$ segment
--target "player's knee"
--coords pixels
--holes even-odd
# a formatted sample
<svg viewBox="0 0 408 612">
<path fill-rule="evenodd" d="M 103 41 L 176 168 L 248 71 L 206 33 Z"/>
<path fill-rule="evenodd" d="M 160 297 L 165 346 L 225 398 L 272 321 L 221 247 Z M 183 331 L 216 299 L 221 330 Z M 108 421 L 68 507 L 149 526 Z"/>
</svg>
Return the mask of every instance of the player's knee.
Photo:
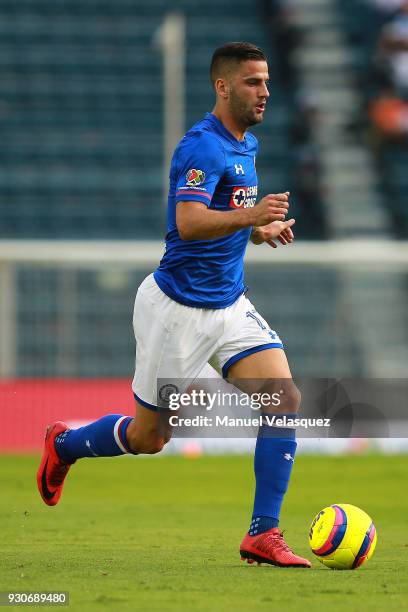
<svg viewBox="0 0 408 612">
<path fill-rule="evenodd" d="M 267 391 L 268 395 L 275 400 L 268 406 L 264 406 L 264 411 L 268 413 L 294 414 L 299 411 L 301 400 L 301 395 L 300 391 L 292 380 L 285 380 L 284 384 L 281 380 L 279 387 L 279 391 L 276 390 L 276 383 L 274 380 L 269 386 L 268 384 L 263 387 L 262 392 Z M 279 402 L 277 403 L 277 397 L 279 397 Z"/>
<path fill-rule="evenodd" d="M 301 392 L 293 382 L 288 387 L 288 388 L 284 390 L 282 405 L 284 412 L 289 414 L 298 412 L 300 407 L 301 401 Z"/>
</svg>

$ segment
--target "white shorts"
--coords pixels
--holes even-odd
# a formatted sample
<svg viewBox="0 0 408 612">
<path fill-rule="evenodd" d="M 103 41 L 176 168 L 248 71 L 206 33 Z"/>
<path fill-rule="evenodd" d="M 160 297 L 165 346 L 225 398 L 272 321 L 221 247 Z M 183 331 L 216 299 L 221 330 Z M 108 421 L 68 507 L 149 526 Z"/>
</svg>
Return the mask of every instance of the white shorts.
<svg viewBox="0 0 408 612">
<path fill-rule="evenodd" d="M 142 405 L 153 410 L 157 410 L 157 380 L 162 379 L 177 379 L 182 387 L 185 380 L 188 386 L 198 375 L 209 362 L 225 379 L 231 365 L 250 354 L 271 348 L 283 348 L 281 340 L 257 312 L 252 304 L 244 295 L 240 296 L 234 304 L 224 309 L 204 309 L 182 305 L 169 297 L 159 288 L 152 273 L 141 284 L 136 295 L 133 320 L 133 325 L 136 342 L 136 359 L 135 372 L 132 387 L 136 400 Z"/>
</svg>

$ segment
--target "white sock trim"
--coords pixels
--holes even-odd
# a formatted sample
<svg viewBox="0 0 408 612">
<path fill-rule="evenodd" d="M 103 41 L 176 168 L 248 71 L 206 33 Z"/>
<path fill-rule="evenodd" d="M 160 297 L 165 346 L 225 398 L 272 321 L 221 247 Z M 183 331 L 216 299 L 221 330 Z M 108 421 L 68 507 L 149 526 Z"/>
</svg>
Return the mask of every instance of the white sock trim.
<svg viewBox="0 0 408 612">
<path fill-rule="evenodd" d="M 115 441 L 118 446 L 122 451 L 123 453 L 127 454 L 128 452 L 127 450 L 122 443 L 120 439 L 118 431 L 121 424 L 127 417 L 125 416 L 121 416 L 116 422 L 114 426 L 113 434 L 114 434 Z"/>
</svg>

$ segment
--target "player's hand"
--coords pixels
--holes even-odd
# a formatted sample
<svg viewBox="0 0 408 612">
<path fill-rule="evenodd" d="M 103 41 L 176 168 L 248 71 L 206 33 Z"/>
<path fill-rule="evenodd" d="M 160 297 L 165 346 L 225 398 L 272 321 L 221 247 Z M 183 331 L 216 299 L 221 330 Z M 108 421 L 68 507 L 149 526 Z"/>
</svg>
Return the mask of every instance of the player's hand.
<svg viewBox="0 0 408 612">
<path fill-rule="evenodd" d="M 288 196 L 289 198 L 289 192 L 277 194 L 269 194 L 263 198 L 261 200 L 251 211 L 252 215 L 252 226 L 264 226 L 276 221 L 284 221 L 289 207 Z"/>
<path fill-rule="evenodd" d="M 268 243 L 272 247 L 276 249 L 277 245 L 274 241 L 276 238 L 282 245 L 291 244 L 295 238 L 291 228 L 295 223 L 295 219 L 290 219 L 286 221 L 275 221 L 265 226 L 255 228 L 251 239 L 254 244 L 260 244 L 264 242 Z"/>
</svg>

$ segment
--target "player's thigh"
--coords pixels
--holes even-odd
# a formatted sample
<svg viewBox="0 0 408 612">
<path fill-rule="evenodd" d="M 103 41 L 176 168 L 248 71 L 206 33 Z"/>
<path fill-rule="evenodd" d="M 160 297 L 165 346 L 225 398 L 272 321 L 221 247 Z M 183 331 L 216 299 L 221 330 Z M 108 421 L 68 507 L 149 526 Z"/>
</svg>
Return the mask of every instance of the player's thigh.
<svg viewBox="0 0 408 612">
<path fill-rule="evenodd" d="M 161 393 L 169 386 L 182 393 L 203 368 L 212 353 L 224 321 L 219 312 L 202 311 L 182 305 L 172 300 L 160 290 L 152 274 L 143 281 L 136 295 L 133 322 L 136 344 L 136 355 L 135 372 L 132 387 L 136 403 L 136 416 L 127 429 L 127 438 L 133 452 L 144 453 L 158 453 L 171 436 L 171 427 L 168 422 L 170 413 L 166 408 L 166 393 Z"/>
<path fill-rule="evenodd" d="M 293 381 L 286 355 L 283 349 L 277 348 L 273 348 L 254 353 L 243 358 L 231 366 L 228 373 L 228 381 L 238 388 L 248 394 L 263 393 L 265 398 L 271 398 L 270 404 L 265 400 L 263 407 L 265 412 L 294 413 L 298 411 L 300 403 L 300 392 Z M 279 405 L 272 399 L 279 396 Z"/>
<path fill-rule="evenodd" d="M 162 396 L 162 392 L 166 387 L 173 386 L 181 393 L 188 388 L 190 382 L 196 378 L 214 351 L 224 326 L 222 311 L 214 311 L 188 307 L 173 301 L 159 289 L 151 275 L 142 284 L 136 296 L 133 321 L 136 343 L 136 356 L 135 373 L 132 386 L 136 401 L 147 409 L 157 409 L 159 405 L 165 405 L 165 400 Z"/>
<path fill-rule="evenodd" d="M 288 361 L 284 350 L 280 348 L 272 348 L 248 355 L 230 366 L 228 373 L 228 380 L 235 379 L 263 379 L 268 378 L 283 379 L 292 378 Z"/>
<path fill-rule="evenodd" d="M 283 344 L 277 333 L 273 330 L 247 297 L 242 295 L 234 305 L 226 310 L 226 324 L 224 334 L 215 353 L 212 357 L 211 365 L 221 372 L 225 379 L 240 378 L 247 379 L 279 377 L 286 378 L 291 377 L 289 366 L 283 348 Z"/>
<path fill-rule="evenodd" d="M 293 413 L 298 411 L 301 397 L 298 389 L 293 381 L 286 355 L 283 349 L 272 348 L 266 350 L 250 354 L 231 366 L 228 373 L 228 381 L 238 388 L 248 394 L 263 393 L 265 398 L 271 398 L 270 404 L 265 400 L 263 404 L 264 412 Z M 280 397 L 278 407 L 274 398 Z"/>
<path fill-rule="evenodd" d="M 163 294 L 155 282 L 153 275 L 149 275 L 141 284 L 136 295 L 133 317 L 133 325 L 136 343 L 135 372 L 132 387 L 136 401 L 147 409 L 157 409 L 157 381 L 162 363 L 169 351 L 172 334 L 173 320 L 175 316 L 176 303 Z"/>
</svg>

